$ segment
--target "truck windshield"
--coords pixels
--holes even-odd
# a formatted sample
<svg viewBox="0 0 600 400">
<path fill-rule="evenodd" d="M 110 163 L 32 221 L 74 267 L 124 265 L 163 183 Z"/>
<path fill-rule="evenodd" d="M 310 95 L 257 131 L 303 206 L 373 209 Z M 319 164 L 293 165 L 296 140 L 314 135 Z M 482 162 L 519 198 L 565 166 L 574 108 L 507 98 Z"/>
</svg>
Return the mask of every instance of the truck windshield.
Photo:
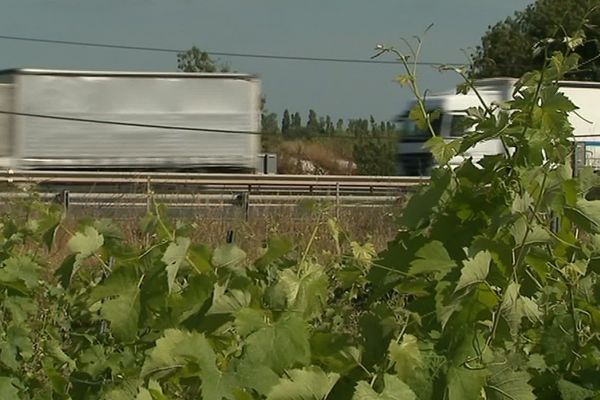
<svg viewBox="0 0 600 400">
<path fill-rule="evenodd" d="M 407 138 L 411 139 L 418 138 L 427 139 L 431 137 L 431 132 L 427 129 L 420 129 L 414 121 L 407 119 L 402 121 L 400 128 L 401 138 Z M 440 135 L 442 118 L 440 117 L 431 122 L 432 127 L 436 135 Z"/>
<path fill-rule="evenodd" d="M 466 115 L 459 115 L 455 114 L 451 116 L 450 136 L 455 137 L 461 137 L 465 135 L 466 131 Z"/>
</svg>

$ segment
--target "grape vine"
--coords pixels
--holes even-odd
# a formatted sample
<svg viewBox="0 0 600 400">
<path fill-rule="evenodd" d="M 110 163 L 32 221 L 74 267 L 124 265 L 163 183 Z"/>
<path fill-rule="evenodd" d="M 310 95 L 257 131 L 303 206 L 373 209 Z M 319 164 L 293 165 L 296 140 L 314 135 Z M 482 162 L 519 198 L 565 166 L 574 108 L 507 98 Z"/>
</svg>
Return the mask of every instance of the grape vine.
<svg viewBox="0 0 600 400">
<path fill-rule="evenodd" d="M 372 244 L 352 241 L 336 221 L 323 213 L 316 222 L 318 229 L 327 228 L 337 245 L 334 252 L 316 257 L 311 248 L 298 248 L 283 237 L 271 237 L 260 258 L 252 260 L 233 242 L 214 249 L 190 241 L 194 226 L 171 221 L 159 205 L 139 222 L 145 240 L 128 242 L 116 224 L 105 219 L 80 221 L 76 229 L 68 227 L 61 208 L 31 200 L 3 217 L 0 232 L 0 392 L 5 400 L 134 400 L 203 399 L 210 400 L 363 399 L 600 399 L 600 201 L 590 198 L 590 191 L 600 183 L 594 172 L 586 168 L 574 177 L 569 158 L 573 151 L 572 132 L 566 116 L 577 107 L 558 91 L 557 80 L 579 66 L 576 54 L 552 53 L 545 68 L 521 77 L 511 102 L 469 109 L 468 118 L 473 129 L 466 137 L 447 143 L 434 136 L 428 144 L 440 166 L 433 170 L 430 183 L 410 198 L 398 221 L 400 229 L 386 250 L 378 254 Z M 476 165 L 469 158 L 455 170 L 446 166 L 449 159 L 482 141 L 499 137 L 511 153 L 486 157 Z M 59 265 L 47 257 L 48 250 L 64 245 L 69 253 Z M 420 106 L 413 116 L 429 127 L 427 110 Z M 410 84 L 415 78 L 411 75 L 401 80 Z"/>
</svg>

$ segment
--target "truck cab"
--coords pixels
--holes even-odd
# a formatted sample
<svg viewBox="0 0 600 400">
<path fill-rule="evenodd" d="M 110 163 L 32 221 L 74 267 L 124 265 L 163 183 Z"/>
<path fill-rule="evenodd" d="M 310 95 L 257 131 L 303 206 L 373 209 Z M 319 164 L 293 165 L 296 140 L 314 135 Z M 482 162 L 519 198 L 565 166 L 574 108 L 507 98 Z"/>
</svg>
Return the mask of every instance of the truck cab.
<svg viewBox="0 0 600 400">
<path fill-rule="evenodd" d="M 511 100 L 517 79 L 511 78 L 491 78 L 475 81 L 475 87 L 479 95 L 478 97 L 472 90 L 465 94 L 449 92 L 428 96 L 424 102 L 428 112 L 439 111 L 439 117 L 431 122 L 435 135 L 440 136 L 449 141 L 461 137 L 466 133 L 460 121 L 465 118 L 467 108 L 482 106 L 481 101 L 488 105 L 505 102 Z M 560 81 L 559 90 L 577 106 L 577 110 L 569 114 L 569 121 L 573 129 L 574 140 L 577 144 L 578 151 L 574 153 L 577 166 L 591 166 L 596 170 L 600 170 L 600 112 L 597 107 L 600 102 L 600 82 Z M 431 154 L 423 145 L 432 136 L 431 132 L 417 128 L 416 124 L 408 118 L 409 112 L 416 104 L 415 100 L 408 105 L 406 110 L 395 119 L 400 125 L 401 136 L 398 146 L 398 175 L 407 175 L 428 176 L 435 162 Z M 457 166 L 466 158 L 472 158 L 475 163 L 487 155 L 503 154 L 504 150 L 499 139 L 493 139 L 478 144 L 465 152 L 463 156 L 453 158 L 449 163 L 451 167 Z"/>
<path fill-rule="evenodd" d="M 410 110 L 418 104 L 414 101 L 409 103 L 407 109 L 395 119 L 400 125 L 401 136 L 398 151 L 398 174 L 409 176 L 427 176 L 434 165 L 434 159 L 428 150 L 424 148 L 424 144 L 432 135 L 431 131 L 419 129 L 414 121 L 408 118 Z M 431 121 L 432 128 L 436 136 L 440 136 L 448 141 L 462 137 L 465 133 L 463 125 L 467 109 L 473 107 L 482 106 L 481 101 L 475 93 L 459 94 L 452 92 L 447 92 L 428 96 L 424 101 L 427 112 L 438 111 L 439 117 Z M 480 80 L 476 86 L 480 96 L 486 104 L 497 103 L 511 99 L 511 89 L 517 80 L 506 78 Z M 481 159 L 485 155 L 500 154 L 504 151 L 501 144 L 497 139 L 480 143 L 467 151 L 464 156 L 453 158 L 450 162 L 450 166 L 457 166 L 463 161 L 464 157 L 472 157 L 475 162 Z"/>
</svg>

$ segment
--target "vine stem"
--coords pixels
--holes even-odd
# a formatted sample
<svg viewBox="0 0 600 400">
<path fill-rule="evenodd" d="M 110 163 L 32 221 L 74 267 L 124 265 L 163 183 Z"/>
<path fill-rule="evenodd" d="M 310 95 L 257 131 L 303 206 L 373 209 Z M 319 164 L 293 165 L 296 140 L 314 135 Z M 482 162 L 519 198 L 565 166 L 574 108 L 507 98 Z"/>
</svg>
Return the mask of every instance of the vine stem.
<svg viewBox="0 0 600 400">
<path fill-rule="evenodd" d="M 418 106 L 420 111 L 424 117 L 429 131 L 432 137 L 436 136 L 435 130 L 431 124 L 431 120 L 426 110 L 424 102 L 424 96 L 421 95 L 417 82 L 416 77 L 416 66 L 412 71 L 408 63 L 406 56 L 394 48 L 390 48 L 387 50 L 397 55 L 407 74 L 410 78 L 409 81 L 411 90 L 417 101 Z"/>
<path fill-rule="evenodd" d="M 575 305 L 574 286 L 576 285 L 570 282 L 567 285 L 569 297 L 569 309 L 571 316 L 573 332 L 572 332 L 574 343 L 574 348 L 573 352 L 574 358 L 569 366 L 569 373 L 573 372 L 574 367 L 576 358 L 579 353 L 580 345 L 580 341 L 578 333 L 578 321 L 576 308 Z"/>
<path fill-rule="evenodd" d="M 313 229 L 310 237 L 306 247 L 302 255 L 299 266 L 300 266 L 298 273 L 300 273 L 302 269 L 307 257 L 309 252 L 316 237 L 318 230 L 320 226 L 321 222 L 322 213 L 320 212 L 318 215 L 317 220 Z"/>
<path fill-rule="evenodd" d="M 524 259 L 527 247 L 526 244 L 528 237 L 532 230 L 531 226 L 539 209 L 547 181 L 547 170 L 544 170 L 544 175 L 536 203 L 528 219 L 526 231 L 519 247 L 519 252 L 515 261 L 511 275 L 511 277 L 503 291 L 502 296 L 495 311 L 493 313 L 493 322 L 491 331 L 481 352 L 480 356 L 482 359 L 484 354 L 490 346 L 495 337 L 501 316 L 501 309 L 506 296 L 507 289 L 511 282 L 518 282 L 518 277 L 517 272 Z"/>
<path fill-rule="evenodd" d="M 518 279 L 517 273 L 518 269 L 522 263 L 527 249 L 526 242 L 528 237 L 532 230 L 531 226 L 538 213 L 541 204 L 542 198 L 545 192 L 545 185 L 546 187 L 548 173 L 546 169 L 544 169 L 544 173 L 540 187 L 540 192 L 536 201 L 534 208 L 528 218 L 526 231 L 519 248 L 519 252 L 513 268 L 512 275 L 513 278 L 516 282 Z"/>
</svg>

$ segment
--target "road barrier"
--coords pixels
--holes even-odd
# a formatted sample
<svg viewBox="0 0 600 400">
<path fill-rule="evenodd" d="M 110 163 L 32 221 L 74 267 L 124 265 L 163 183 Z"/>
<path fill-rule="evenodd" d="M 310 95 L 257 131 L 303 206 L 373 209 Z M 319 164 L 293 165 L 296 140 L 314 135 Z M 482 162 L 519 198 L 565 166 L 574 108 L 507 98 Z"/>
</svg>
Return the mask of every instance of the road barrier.
<svg viewBox="0 0 600 400">
<path fill-rule="evenodd" d="M 291 206 L 302 200 L 329 201 L 337 207 L 369 207 L 387 204 L 400 200 L 409 192 L 428 182 L 428 178 L 389 176 L 280 175 L 175 173 L 169 172 L 107 172 L 55 171 L 1 171 L 0 176 L 0 199 L 6 200 L 26 197 L 34 191 L 44 200 L 56 199 L 69 207 L 95 207 L 132 208 L 149 207 L 152 198 L 170 207 L 187 208 L 228 205 L 246 207 Z"/>
</svg>

